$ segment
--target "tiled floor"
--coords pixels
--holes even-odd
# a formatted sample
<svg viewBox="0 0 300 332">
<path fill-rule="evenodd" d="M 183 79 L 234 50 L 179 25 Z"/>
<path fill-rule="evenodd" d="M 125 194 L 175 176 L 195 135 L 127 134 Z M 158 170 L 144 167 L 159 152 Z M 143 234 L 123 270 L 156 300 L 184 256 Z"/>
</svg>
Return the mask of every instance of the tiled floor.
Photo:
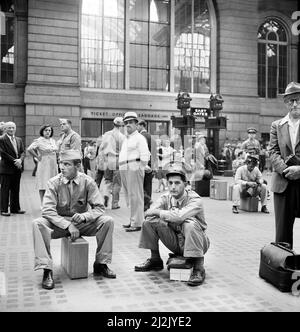
<svg viewBox="0 0 300 332">
<path fill-rule="evenodd" d="M 88 279 L 70 280 L 60 265 L 60 240 L 52 240 L 51 246 L 54 262 L 55 290 L 48 291 L 41 288 L 42 271 L 33 272 L 33 253 L 31 229 L 31 221 L 40 215 L 39 198 L 34 186 L 34 179 L 26 171 L 22 178 L 21 199 L 22 207 L 28 212 L 24 215 L 15 215 L 8 218 L 0 217 L 0 311 L 104 311 L 108 312 L 121 311 L 178 311 L 182 312 L 201 311 L 300 311 L 300 296 L 294 296 L 290 293 L 282 293 L 258 277 L 259 257 L 260 248 L 274 239 L 274 217 L 272 199 L 269 201 L 271 214 L 252 213 L 242 212 L 238 215 L 232 215 L 230 201 L 213 200 L 207 197 L 203 198 L 211 246 L 205 258 L 207 277 L 205 282 L 201 287 L 191 288 L 183 282 L 170 281 L 167 269 L 157 272 L 138 273 L 133 270 L 135 264 L 140 263 L 149 255 L 148 251 L 137 248 L 139 232 L 125 233 L 121 225 L 128 221 L 128 211 L 125 207 L 123 194 L 121 201 L 122 208 L 114 211 L 108 209 L 107 213 L 113 217 L 115 221 L 113 262 L 110 267 L 117 273 L 117 279 L 111 280 L 93 276 L 92 267 L 96 245 L 94 238 L 86 238 L 89 242 L 89 274 Z M 295 249 L 300 253 L 300 225 L 298 219 L 295 223 Z M 161 253 L 164 260 L 168 257 L 168 250 L 161 245 Z M 222 178 L 230 182 L 232 178 Z M 154 193 L 154 199 L 160 194 Z"/>
</svg>

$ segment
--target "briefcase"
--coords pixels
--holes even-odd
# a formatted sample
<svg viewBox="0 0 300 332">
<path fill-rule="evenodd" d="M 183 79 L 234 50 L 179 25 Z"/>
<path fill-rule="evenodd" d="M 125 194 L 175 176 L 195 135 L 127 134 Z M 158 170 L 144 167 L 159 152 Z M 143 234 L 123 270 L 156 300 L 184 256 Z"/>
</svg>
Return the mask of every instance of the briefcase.
<svg viewBox="0 0 300 332">
<path fill-rule="evenodd" d="M 272 284 L 282 292 L 290 292 L 292 289 L 292 285 L 296 282 L 297 276 L 293 280 L 293 275 L 295 271 L 300 270 L 300 255 L 296 255 L 294 251 L 289 248 L 289 243 L 279 242 L 277 243 L 271 243 L 263 247 L 260 252 L 260 259 L 259 276 L 264 279 L 268 282 Z"/>
</svg>

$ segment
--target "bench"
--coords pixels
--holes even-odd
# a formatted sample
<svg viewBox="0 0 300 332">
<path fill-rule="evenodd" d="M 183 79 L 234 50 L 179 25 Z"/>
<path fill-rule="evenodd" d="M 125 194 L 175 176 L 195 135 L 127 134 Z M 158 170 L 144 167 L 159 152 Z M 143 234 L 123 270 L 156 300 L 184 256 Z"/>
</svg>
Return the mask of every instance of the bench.
<svg viewBox="0 0 300 332">
<path fill-rule="evenodd" d="M 61 243 L 61 264 L 64 269 L 70 278 L 71 279 L 88 278 L 88 251 L 89 246 L 88 241 L 81 237 L 80 237 L 73 242 L 70 238 L 62 238 Z"/>
</svg>

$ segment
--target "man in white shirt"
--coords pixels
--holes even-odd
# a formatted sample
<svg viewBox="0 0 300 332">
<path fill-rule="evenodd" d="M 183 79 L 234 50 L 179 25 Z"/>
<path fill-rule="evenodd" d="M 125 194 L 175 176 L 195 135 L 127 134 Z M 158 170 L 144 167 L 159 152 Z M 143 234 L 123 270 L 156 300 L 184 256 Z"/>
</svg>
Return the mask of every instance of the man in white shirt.
<svg viewBox="0 0 300 332">
<path fill-rule="evenodd" d="M 300 111 L 300 84 L 295 82 L 290 82 L 287 86 L 283 97 L 288 113 L 285 117 L 273 122 L 271 126 L 270 135 L 269 151 L 271 164 L 273 168 L 273 172 L 271 182 L 271 189 L 274 193 L 274 205 L 276 233 L 275 242 L 287 242 L 293 248 L 293 227 L 295 218 L 300 217 L 300 142 L 299 133 Z"/>
<path fill-rule="evenodd" d="M 150 157 L 150 153 L 148 147 L 146 139 L 137 131 L 138 118 L 136 112 L 127 112 L 124 116 L 123 120 L 127 133 L 120 152 L 119 159 L 119 166 L 122 184 L 125 194 L 127 204 L 130 208 L 130 223 L 123 226 L 127 232 L 140 231 L 142 223 L 144 219 L 144 194 L 143 187 L 145 170 L 147 172 L 151 171 L 151 168 L 147 165 Z"/>
<path fill-rule="evenodd" d="M 232 196 L 233 203 L 232 212 L 236 214 L 239 213 L 238 208 L 240 204 L 240 197 L 255 197 L 259 196 L 261 201 L 261 212 L 265 213 L 269 213 L 267 206 L 267 186 L 264 182 L 262 175 L 257 166 L 258 164 L 259 157 L 255 155 L 248 155 L 244 165 L 239 167 L 236 172 L 235 177 L 235 183 L 233 187 L 233 191 Z"/>
</svg>

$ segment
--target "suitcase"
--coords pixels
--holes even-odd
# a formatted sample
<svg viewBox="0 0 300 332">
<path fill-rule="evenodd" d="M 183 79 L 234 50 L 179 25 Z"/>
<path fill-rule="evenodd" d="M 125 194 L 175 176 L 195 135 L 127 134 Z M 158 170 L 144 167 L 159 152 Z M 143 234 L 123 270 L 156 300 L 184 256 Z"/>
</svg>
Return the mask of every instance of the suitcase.
<svg viewBox="0 0 300 332">
<path fill-rule="evenodd" d="M 227 200 L 227 181 L 215 180 L 211 180 L 210 183 L 210 198 L 218 200 Z"/>
<path fill-rule="evenodd" d="M 192 273 L 193 269 L 193 267 L 191 263 L 187 261 L 188 260 L 184 257 L 169 253 L 169 258 L 167 262 L 167 268 L 170 272 L 170 280 L 184 281 L 188 281 Z"/>
<path fill-rule="evenodd" d="M 240 210 L 251 212 L 258 212 L 258 204 L 259 200 L 258 197 L 248 197 L 246 198 L 241 198 L 240 203 Z"/>
<path fill-rule="evenodd" d="M 300 255 L 296 255 L 294 251 L 289 248 L 289 244 L 281 242 L 276 243 L 271 243 L 263 247 L 260 252 L 260 259 L 259 276 L 264 279 L 268 282 L 272 284 L 282 292 L 291 292 L 293 284 L 297 282 L 296 281 L 293 275 L 295 271 L 300 270 Z M 299 273 L 296 274 L 299 276 Z"/>
<path fill-rule="evenodd" d="M 199 196 L 204 197 L 209 197 L 210 195 L 210 181 L 212 180 L 198 180 L 200 181 L 195 181 L 195 191 Z"/>
<path fill-rule="evenodd" d="M 70 238 L 62 238 L 61 245 L 61 264 L 68 275 L 71 279 L 88 278 L 88 257 L 89 243 L 84 238 L 80 237 L 73 242 Z"/>
</svg>

